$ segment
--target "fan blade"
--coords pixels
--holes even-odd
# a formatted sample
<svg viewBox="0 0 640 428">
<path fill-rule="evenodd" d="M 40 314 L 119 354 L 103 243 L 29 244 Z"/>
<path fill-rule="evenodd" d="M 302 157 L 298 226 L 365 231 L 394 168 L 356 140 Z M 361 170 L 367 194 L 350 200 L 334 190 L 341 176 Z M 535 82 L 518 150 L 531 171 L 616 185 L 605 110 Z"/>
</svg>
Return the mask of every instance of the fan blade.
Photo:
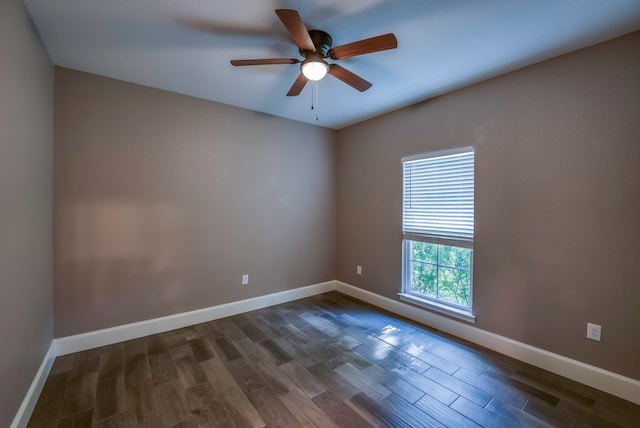
<svg viewBox="0 0 640 428">
<path fill-rule="evenodd" d="M 235 66 L 244 66 L 263 65 L 286 64 L 295 64 L 300 61 L 296 59 L 284 58 L 275 58 L 273 59 L 257 59 L 235 60 L 231 60 L 230 63 Z"/>
<path fill-rule="evenodd" d="M 388 34 L 366 39 L 332 48 L 327 55 L 333 59 L 343 59 L 359 55 L 397 48 L 397 40 L 394 34 L 388 32 Z"/>
<path fill-rule="evenodd" d="M 300 73 L 300 74 L 286 95 L 289 96 L 295 96 L 299 95 L 308 81 L 308 79 L 303 75 L 305 74 Z"/>
<path fill-rule="evenodd" d="M 363 93 L 373 85 L 369 82 L 348 70 L 336 64 L 331 64 L 328 73 L 329 74 L 338 79 L 358 90 Z"/>
<path fill-rule="evenodd" d="M 275 12 L 278 16 L 290 34 L 297 46 L 304 50 L 315 51 L 315 47 L 306 27 L 297 11 L 288 9 L 277 9 Z"/>
</svg>

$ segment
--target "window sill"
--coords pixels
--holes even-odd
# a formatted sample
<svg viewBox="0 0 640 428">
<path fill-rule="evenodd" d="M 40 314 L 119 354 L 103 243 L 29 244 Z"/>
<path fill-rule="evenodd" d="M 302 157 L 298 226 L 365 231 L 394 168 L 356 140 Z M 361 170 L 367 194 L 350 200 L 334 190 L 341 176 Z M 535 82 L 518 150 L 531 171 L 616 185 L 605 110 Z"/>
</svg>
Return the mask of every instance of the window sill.
<svg viewBox="0 0 640 428">
<path fill-rule="evenodd" d="M 399 298 L 404 301 L 420 306 L 432 311 L 447 315 L 467 322 L 474 323 L 476 318 L 472 313 L 461 309 L 455 308 L 442 304 L 427 299 L 423 299 L 413 294 L 405 293 L 398 293 Z"/>
</svg>

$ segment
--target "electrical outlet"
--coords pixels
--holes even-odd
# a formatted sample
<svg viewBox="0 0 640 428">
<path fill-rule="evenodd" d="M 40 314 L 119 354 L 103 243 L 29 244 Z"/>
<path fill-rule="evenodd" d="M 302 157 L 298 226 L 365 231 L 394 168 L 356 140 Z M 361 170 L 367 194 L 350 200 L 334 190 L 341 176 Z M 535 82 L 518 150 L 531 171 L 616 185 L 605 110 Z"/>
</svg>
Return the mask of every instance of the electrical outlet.
<svg viewBox="0 0 640 428">
<path fill-rule="evenodd" d="M 242 285 L 247 285 L 249 282 L 249 275 L 247 274 L 243 274 L 242 277 Z"/>
<path fill-rule="evenodd" d="M 362 266 L 358 265 L 357 264 L 356 270 L 356 274 L 358 275 L 362 275 Z"/>
<path fill-rule="evenodd" d="M 588 323 L 587 326 L 587 338 L 596 341 L 601 341 L 601 326 L 596 324 Z"/>
</svg>

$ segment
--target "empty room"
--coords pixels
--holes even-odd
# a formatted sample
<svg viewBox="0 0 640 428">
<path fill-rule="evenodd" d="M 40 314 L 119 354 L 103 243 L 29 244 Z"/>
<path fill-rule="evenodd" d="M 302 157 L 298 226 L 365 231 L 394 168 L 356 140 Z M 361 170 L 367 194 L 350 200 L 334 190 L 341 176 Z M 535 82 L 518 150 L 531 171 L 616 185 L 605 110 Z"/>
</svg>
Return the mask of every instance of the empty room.
<svg viewBox="0 0 640 428">
<path fill-rule="evenodd" d="M 636 0 L 524 0 L 428 1 L 414 0 L 168 1 L 2 0 L 0 10 L 0 427 L 479 427 L 640 427 L 640 3 Z"/>
</svg>

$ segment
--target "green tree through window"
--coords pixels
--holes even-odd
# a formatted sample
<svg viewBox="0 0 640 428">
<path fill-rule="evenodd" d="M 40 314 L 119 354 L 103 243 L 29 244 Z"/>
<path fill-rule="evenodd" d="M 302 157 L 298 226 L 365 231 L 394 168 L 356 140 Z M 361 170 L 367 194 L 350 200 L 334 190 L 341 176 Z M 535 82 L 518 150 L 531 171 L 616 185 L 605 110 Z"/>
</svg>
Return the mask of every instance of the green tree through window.
<svg viewBox="0 0 640 428">
<path fill-rule="evenodd" d="M 461 306 L 466 307 L 471 307 L 471 262 L 472 250 L 465 248 L 415 241 L 411 241 L 411 291 Z"/>
</svg>

